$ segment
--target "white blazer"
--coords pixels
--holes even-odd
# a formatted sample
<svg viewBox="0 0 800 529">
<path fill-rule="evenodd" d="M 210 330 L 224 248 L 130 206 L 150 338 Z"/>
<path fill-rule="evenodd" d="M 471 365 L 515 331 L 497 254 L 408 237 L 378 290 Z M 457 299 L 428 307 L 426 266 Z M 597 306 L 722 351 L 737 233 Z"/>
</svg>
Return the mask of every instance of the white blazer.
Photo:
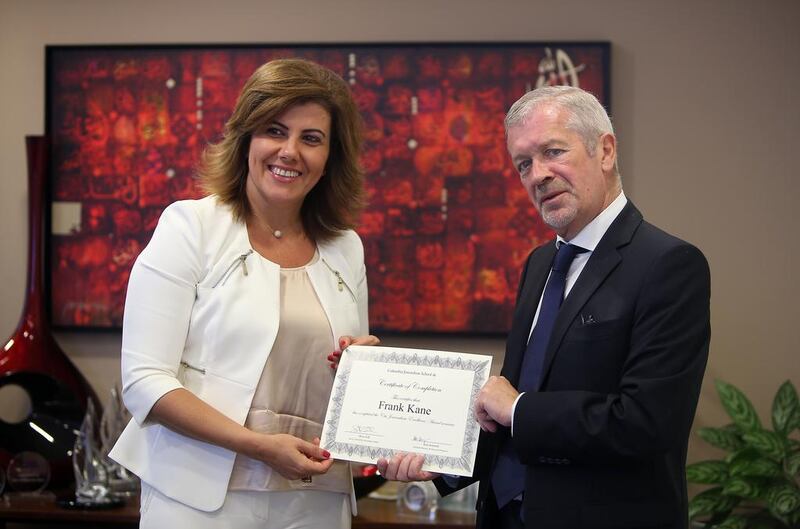
<svg viewBox="0 0 800 529">
<path fill-rule="evenodd" d="M 238 423 L 243 424 L 265 364 L 277 334 L 279 318 L 280 266 L 261 257 L 251 246 L 244 223 L 234 221 L 230 209 L 211 197 L 176 202 L 164 210 L 151 240 L 133 266 L 128 286 L 123 325 L 122 350 L 123 400 L 133 417 L 109 455 L 164 495 L 199 510 L 214 511 L 223 505 L 236 452 L 188 437 L 146 419 L 152 407 L 161 396 L 175 388 L 185 388 Z M 317 245 L 321 259 L 307 268 L 310 280 L 330 323 L 332 352 L 340 335 L 368 335 L 366 275 L 362 244 L 356 232 L 348 231 L 331 241 Z"/>
</svg>

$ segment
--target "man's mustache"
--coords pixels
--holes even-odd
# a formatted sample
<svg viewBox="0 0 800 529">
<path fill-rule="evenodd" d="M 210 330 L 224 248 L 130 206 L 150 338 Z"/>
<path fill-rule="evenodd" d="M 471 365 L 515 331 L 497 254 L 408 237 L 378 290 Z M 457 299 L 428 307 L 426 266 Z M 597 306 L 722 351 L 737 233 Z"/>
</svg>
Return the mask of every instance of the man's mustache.
<svg viewBox="0 0 800 529">
<path fill-rule="evenodd" d="M 548 184 L 536 187 L 535 191 L 535 195 L 536 201 L 540 204 L 546 200 L 561 193 L 570 191 L 569 186 Z"/>
</svg>

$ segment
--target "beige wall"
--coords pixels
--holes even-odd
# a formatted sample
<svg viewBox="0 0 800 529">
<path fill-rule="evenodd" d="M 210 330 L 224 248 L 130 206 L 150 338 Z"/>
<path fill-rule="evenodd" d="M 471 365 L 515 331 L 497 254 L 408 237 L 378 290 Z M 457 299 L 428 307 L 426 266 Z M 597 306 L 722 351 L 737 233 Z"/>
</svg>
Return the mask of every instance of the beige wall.
<svg viewBox="0 0 800 529">
<path fill-rule="evenodd" d="M 719 377 L 736 384 L 752 395 L 763 417 L 767 417 L 771 396 L 786 377 L 800 384 L 796 300 L 800 300 L 796 277 L 800 239 L 792 206 L 800 199 L 800 178 L 794 166 L 798 151 L 793 143 L 800 134 L 800 73 L 796 55 L 800 50 L 800 3 L 796 0 L 668 0 L 561 0 L 557 1 L 415 0 L 307 0 L 303 2 L 180 0 L 166 1 L 0 0 L 0 241 L 0 280 L 0 334 L 11 334 L 21 311 L 26 270 L 26 186 L 23 135 L 44 132 L 44 44 L 266 42 L 355 42 L 553 40 L 607 40 L 612 42 L 612 97 L 626 191 L 649 220 L 701 247 L 710 261 L 713 280 L 713 335 L 711 357 L 695 426 L 719 424 L 724 418 L 710 382 Z M 71 334 L 58 337 L 74 361 L 103 395 L 118 376 L 118 335 Z M 500 340 L 455 340 L 426 338 L 406 343 L 502 354 Z M 692 443 L 690 458 L 696 459 L 710 452 L 702 443 Z"/>
</svg>

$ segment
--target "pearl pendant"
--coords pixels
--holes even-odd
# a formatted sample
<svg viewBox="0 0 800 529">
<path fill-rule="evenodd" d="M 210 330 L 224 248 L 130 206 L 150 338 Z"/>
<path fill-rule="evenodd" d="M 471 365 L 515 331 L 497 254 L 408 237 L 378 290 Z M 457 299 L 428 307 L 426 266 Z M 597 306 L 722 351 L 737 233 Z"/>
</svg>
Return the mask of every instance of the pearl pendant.
<svg viewBox="0 0 800 529">
<path fill-rule="evenodd" d="M 273 236 L 278 239 L 280 239 L 282 236 L 283 235 L 281 231 L 279 230 L 274 230 L 273 232 Z"/>
</svg>

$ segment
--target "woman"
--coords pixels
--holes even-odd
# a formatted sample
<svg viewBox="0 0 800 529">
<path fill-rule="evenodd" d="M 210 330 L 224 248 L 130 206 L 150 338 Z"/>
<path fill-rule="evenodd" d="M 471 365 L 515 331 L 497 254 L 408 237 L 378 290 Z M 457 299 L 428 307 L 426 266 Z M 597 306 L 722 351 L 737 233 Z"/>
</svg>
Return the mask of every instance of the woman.
<svg viewBox="0 0 800 529">
<path fill-rule="evenodd" d="M 151 240 L 137 260 L 130 276 L 123 327 L 122 359 L 123 399 L 134 417 L 109 455 L 142 478 L 141 527 L 241 528 L 348 527 L 354 506 L 349 465 L 335 461 L 317 445 L 334 374 L 324 361 L 325 354 L 338 355 L 349 343 L 374 344 L 378 339 L 367 335 L 367 287 L 362 243 L 351 227 L 363 204 L 362 176 L 357 161 L 360 146 L 359 115 L 344 81 L 328 69 L 303 60 L 277 60 L 261 66 L 244 86 L 220 142 L 208 148 L 201 161 L 200 178 L 211 195 L 203 199 L 175 202 L 164 211 Z"/>
</svg>

